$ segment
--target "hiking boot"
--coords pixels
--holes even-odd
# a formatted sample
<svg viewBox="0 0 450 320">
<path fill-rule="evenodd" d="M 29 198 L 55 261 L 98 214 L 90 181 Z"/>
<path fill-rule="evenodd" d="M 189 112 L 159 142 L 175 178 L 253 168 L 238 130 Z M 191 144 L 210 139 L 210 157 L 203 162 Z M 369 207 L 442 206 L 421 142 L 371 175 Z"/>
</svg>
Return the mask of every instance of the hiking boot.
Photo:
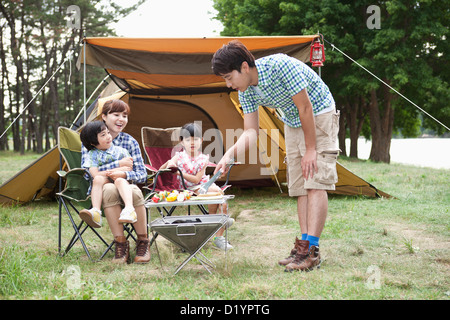
<svg viewBox="0 0 450 320">
<path fill-rule="evenodd" d="M 305 244 L 302 244 L 302 246 L 297 248 L 297 252 L 295 256 L 294 261 L 286 265 L 285 271 L 289 272 L 294 271 L 310 271 L 316 268 L 320 268 L 321 261 L 320 256 L 319 248 L 315 246 L 311 246 L 308 251 L 309 241 L 304 240 Z"/>
<path fill-rule="evenodd" d="M 119 219 L 119 223 L 135 223 L 137 220 L 137 215 L 134 208 L 132 207 L 125 207 L 121 212 Z"/>
<path fill-rule="evenodd" d="M 80 218 L 90 226 L 94 228 L 100 228 L 102 225 L 102 212 L 95 208 L 88 209 L 90 210 L 84 209 L 79 212 L 79 214 Z"/>
<path fill-rule="evenodd" d="M 297 236 L 294 243 L 294 248 L 291 250 L 290 255 L 286 258 L 279 261 L 278 262 L 279 265 L 285 266 L 292 262 L 293 262 L 295 255 L 297 251 L 296 246 L 297 242 L 300 241 Z"/>
<path fill-rule="evenodd" d="M 143 264 L 148 263 L 150 260 L 151 255 L 150 254 L 149 242 L 150 242 L 147 235 L 138 235 L 138 238 L 136 244 L 136 255 L 134 259 L 134 263 Z"/>
<path fill-rule="evenodd" d="M 213 242 L 216 248 L 220 249 L 221 250 L 226 251 L 234 248 L 233 247 L 227 240 L 226 240 L 224 236 L 218 236 L 220 237 L 216 237 Z"/>
<path fill-rule="evenodd" d="M 116 236 L 114 240 L 115 244 L 115 256 L 113 259 L 113 263 L 121 264 L 128 263 L 129 257 L 129 241 L 123 236 L 118 236 L 117 238 Z"/>
</svg>

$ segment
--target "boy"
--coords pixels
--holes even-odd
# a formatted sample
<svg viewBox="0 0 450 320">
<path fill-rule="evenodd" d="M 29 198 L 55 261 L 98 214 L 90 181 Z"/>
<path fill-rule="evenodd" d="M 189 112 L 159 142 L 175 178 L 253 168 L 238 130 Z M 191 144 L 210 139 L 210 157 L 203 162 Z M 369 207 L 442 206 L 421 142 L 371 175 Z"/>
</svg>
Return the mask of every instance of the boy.
<svg viewBox="0 0 450 320">
<path fill-rule="evenodd" d="M 335 102 L 328 88 L 316 73 L 303 62 L 283 54 L 275 54 L 256 60 L 250 52 L 241 42 L 234 40 L 217 51 L 212 58 L 212 67 L 215 74 L 223 77 L 228 87 L 239 90 L 239 98 L 244 114 L 244 132 L 235 144 L 225 154 L 216 168 L 216 172 L 221 169 L 225 171 L 225 164 L 239 153 L 245 151 L 249 145 L 256 143 L 259 126 L 258 106 L 262 105 L 273 108 L 279 108 L 285 127 L 289 195 L 297 197 L 297 211 L 303 240 L 297 239 L 289 257 L 280 261 L 279 264 L 285 266 L 287 271 L 309 270 L 320 266 L 319 239 L 324 226 L 328 207 L 327 190 L 334 190 L 337 181 L 336 162 L 338 154 L 337 139 L 339 114 L 335 110 Z"/>
<path fill-rule="evenodd" d="M 112 145 L 112 138 L 104 122 L 100 121 L 94 121 L 86 124 L 80 135 L 81 140 L 84 146 L 88 151 L 88 156 L 83 160 L 82 167 L 88 169 L 93 179 L 92 187 L 91 194 L 92 208 L 89 210 L 85 209 L 80 211 L 80 217 L 85 221 L 90 221 L 92 227 L 96 228 L 101 227 L 102 219 L 101 207 L 103 195 L 103 185 L 113 180 L 109 177 L 117 170 L 124 171 L 131 171 L 130 167 L 123 167 L 110 170 L 98 171 L 101 166 L 126 157 L 130 157 L 128 151 L 121 147 Z M 118 178 L 113 181 L 117 188 L 124 202 L 125 206 L 120 215 L 119 223 L 136 223 L 137 217 L 132 200 L 132 191 L 128 182 L 123 178 Z"/>
</svg>

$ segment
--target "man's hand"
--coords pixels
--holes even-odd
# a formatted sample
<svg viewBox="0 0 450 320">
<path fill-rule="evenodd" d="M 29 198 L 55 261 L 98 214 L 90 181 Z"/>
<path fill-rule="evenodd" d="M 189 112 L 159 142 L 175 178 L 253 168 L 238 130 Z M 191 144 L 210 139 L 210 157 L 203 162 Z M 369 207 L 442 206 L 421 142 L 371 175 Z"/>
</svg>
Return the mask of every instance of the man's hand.
<svg viewBox="0 0 450 320">
<path fill-rule="evenodd" d="M 299 92 L 299 93 L 292 97 L 293 101 L 298 109 L 304 135 L 306 150 L 305 154 L 302 159 L 301 163 L 302 171 L 303 176 L 306 180 L 313 177 L 318 171 L 317 162 L 316 141 L 315 122 L 312 106 L 307 93 L 306 88 Z"/>
<path fill-rule="evenodd" d="M 215 174 L 219 171 L 223 172 L 221 176 L 225 176 L 229 170 L 230 167 L 226 165 L 229 164 L 232 159 L 233 158 L 231 158 L 225 154 L 219 162 L 216 167 L 214 171 L 214 175 Z"/>
<path fill-rule="evenodd" d="M 319 172 L 318 171 L 317 162 L 317 152 L 314 150 L 307 150 L 301 161 L 302 172 L 303 176 L 306 180 L 313 177 L 315 173 Z"/>
</svg>

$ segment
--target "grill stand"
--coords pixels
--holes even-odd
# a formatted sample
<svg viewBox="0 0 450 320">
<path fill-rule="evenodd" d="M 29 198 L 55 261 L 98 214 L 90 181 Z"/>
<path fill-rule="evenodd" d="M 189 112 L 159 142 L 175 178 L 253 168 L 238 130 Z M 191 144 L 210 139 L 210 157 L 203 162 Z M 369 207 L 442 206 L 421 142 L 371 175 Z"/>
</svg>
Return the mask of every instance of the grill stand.
<svg viewBox="0 0 450 320">
<path fill-rule="evenodd" d="M 222 213 L 199 216 L 163 216 L 159 219 L 152 221 L 150 225 L 153 239 L 159 234 L 185 251 L 191 253 L 177 268 L 174 274 L 175 276 L 194 256 L 206 270 L 211 274 L 211 269 L 215 269 L 215 265 L 201 252 L 202 249 L 215 234 L 221 228 L 225 226 L 229 218 L 229 214 L 223 214 L 223 210 Z M 223 204 L 235 197 L 231 195 L 227 195 L 219 199 L 205 200 L 190 200 L 181 202 L 157 203 L 148 202 L 144 205 L 148 208 L 155 207 L 166 207 L 199 205 L 218 204 Z M 197 237 L 197 229 L 201 238 L 197 243 L 190 238 L 185 242 L 182 237 Z M 164 270 L 156 241 L 154 241 L 159 261 L 162 269 Z M 225 268 L 227 269 L 227 250 L 225 250 Z M 226 228 L 225 233 L 225 237 L 228 242 L 228 231 Z M 199 222 L 191 223 L 193 219 L 204 220 Z M 191 221 L 186 222 L 182 221 L 184 219 Z M 182 223 L 175 224 L 177 221 Z"/>
</svg>

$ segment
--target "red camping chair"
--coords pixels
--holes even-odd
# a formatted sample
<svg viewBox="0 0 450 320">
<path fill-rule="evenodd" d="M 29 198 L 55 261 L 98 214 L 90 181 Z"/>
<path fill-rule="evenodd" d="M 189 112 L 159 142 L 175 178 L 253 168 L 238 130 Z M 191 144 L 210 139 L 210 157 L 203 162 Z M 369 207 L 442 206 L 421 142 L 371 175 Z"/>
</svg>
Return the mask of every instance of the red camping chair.
<svg viewBox="0 0 450 320">
<path fill-rule="evenodd" d="M 155 192 L 178 190 L 182 188 L 186 190 L 182 173 L 178 168 L 174 168 L 158 170 L 162 165 L 172 158 L 176 151 L 182 150 L 179 141 L 181 127 L 168 128 L 166 129 L 147 127 L 141 127 L 142 144 L 148 161 L 145 165 L 153 179 L 153 183 L 145 188 L 150 191 L 146 197 L 147 202 Z M 156 208 L 162 218 L 167 217 L 172 215 L 177 206 L 168 204 L 167 206 L 157 207 Z M 208 208 L 201 204 L 196 204 L 203 215 L 209 215 Z M 224 190 L 231 186 L 227 185 L 231 168 L 229 169 L 226 181 L 222 188 Z M 157 231 L 149 243 L 152 245 L 158 235 Z M 181 174 L 182 187 L 176 175 L 177 171 Z M 188 215 L 191 213 L 191 206 L 187 205 Z M 216 164 L 210 163 L 211 168 Z"/>
<path fill-rule="evenodd" d="M 177 170 L 182 178 L 182 173 L 178 168 L 171 168 L 159 170 L 162 165 L 172 158 L 175 152 L 183 150 L 179 141 L 181 127 L 165 128 L 167 129 L 148 127 L 141 127 L 142 144 L 148 161 L 145 165 L 153 179 L 152 185 L 146 187 L 149 192 L 146 199 L 156 192 L 186 189 L 183 177 L 181 186 L 176 174 Z M 231 185 L 228 185 L 229 171 L 226 182 L 221 188 L 224 192 Z M 175 207 L 167 209 L 165 207 L 166 215 L 171 216 Z M 208 214 L 208 210 L 200 205 L 198 206 L 203 214 Z M 207 167 L 215 167 L 215 163 L 210 163 Z M 190 206 L 188 209 L 190 215 Z"/>
</svg>

